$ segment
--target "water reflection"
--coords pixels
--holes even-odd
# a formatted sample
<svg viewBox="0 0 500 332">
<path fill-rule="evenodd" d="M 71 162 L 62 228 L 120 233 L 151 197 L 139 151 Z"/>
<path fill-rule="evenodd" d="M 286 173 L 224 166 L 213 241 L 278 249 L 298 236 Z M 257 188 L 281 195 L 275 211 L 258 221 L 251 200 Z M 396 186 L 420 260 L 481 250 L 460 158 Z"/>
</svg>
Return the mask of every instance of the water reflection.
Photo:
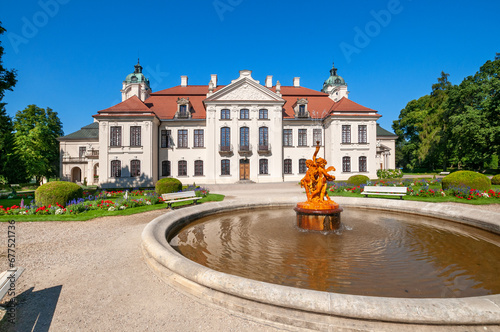
<svg viewBox="0 0 500 332">
<path fill-rule="evenodd" d="M 212 269 L 261 281 L 302 288 L 358 295 L 397 297 L 466 297 L 500 293 L 500 279 L 495 276 L 500 269 L 500 236 L 473 228 L 426 217 L 357 209 L 345 209 L 342 218 L 345 229 L 337 234 L 300 231 L 295 225 L 295 212 L 289 208 L 225 213 L 204 218 L 183 228 L 171 241 L 172 246 L 186 257 Z"/>
</svg>

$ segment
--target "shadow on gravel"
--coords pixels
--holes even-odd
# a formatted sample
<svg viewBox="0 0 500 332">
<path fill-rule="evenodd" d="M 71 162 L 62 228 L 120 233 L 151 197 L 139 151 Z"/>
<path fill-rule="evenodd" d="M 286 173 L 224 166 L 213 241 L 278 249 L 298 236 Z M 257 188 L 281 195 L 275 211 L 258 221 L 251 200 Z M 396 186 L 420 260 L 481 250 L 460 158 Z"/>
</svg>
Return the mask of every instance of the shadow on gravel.
<svg viewBox="0 0 500 332">
<path fill-rule="evenodd" d="M 0 322 L 0 331 L 23 331 L 44 332 L 48 332 L 53 319 L 54 314 L 62 288 L 62 285 L 60 285 L 33 292 L 33 287 L 18 295 L 17 298 L 17 305 L 15 308 L 15 323 L 10 322 L 8 321 L 13 317 L 6 314 Z"/>
</svg>

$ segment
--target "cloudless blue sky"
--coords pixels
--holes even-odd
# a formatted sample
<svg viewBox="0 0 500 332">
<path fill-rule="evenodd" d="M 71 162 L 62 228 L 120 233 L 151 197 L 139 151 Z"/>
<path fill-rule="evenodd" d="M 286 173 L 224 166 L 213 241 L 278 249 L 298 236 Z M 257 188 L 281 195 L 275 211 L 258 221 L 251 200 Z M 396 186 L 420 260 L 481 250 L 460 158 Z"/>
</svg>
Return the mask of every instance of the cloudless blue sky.
<svg viewBox="0 0 500 332">
<path fill-rule="evenodd" d="M 293 76 L 301 76 L 301 86 L 320 90 L 329 73 L 333 61 L 348 85 L 351 100 L 376 110 L 383 116 L 378 122 L 388 130 L 407 103 L 428 93 L 442 71 L 449 73 L 452 84 L 458 84 L 467 76 L 472 75 L 488 60 L 493 60 L 496 52 L 500 52 L 500 1 L 413 1 L 409 0 L 371 1 L 322 1 L 203 0 L 187 1 L 150 0 L 136 1 L 29 0 L 25 1 L 3 1 L 0 5 L 0 20 L 7 31 L 0 39 L 5 51 L 3 59 L 4 67 L 18 69 L 18 82 L 13 92 L 7 92 L 4 101 L 11 117 L 31 103 L 57 111 L 63 123 L 64 133 L 68 134 L 93 121 L 92 115 L 121 101 L 122 80 L 132 71 L 138 56 L 154 91 L 180 85 L 180 75 L 188 75 L 190 84 L 208 84 L 211 74 L 218 74 L 219 84 L 227 84 L 238 76 L 239 69 L 251 69 L 253 77 L 263 84 L 267 75 L 273 75 L 273 84 L 279 79 L 282 85 L 292 85 Z"/>
</svg>

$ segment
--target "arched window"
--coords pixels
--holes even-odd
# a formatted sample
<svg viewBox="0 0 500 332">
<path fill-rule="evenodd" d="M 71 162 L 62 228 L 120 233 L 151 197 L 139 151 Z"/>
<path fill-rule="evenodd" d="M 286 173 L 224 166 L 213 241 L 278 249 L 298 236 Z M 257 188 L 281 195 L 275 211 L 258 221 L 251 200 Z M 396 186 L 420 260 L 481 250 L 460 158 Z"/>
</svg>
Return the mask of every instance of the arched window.
<svg viewBox="0 0 500 332">
<path fill-rule="evenodd" d="M 130 173 L 131 177 L 136 177 L 140 176 L 140 161 L 138 160 L 131 160 L 131 167 L 130 165 L 131 172 Z"/>
<path fill-rule="evenodd" d="M 241 109 L 240 112 L 240 119 L 249 119 L 249 110 L 247 109 Z"/>
<path fill-rule="evenodd" d="M 195 176 L 203 176 L 203 161 L 201 160 L 197 160 L 194 162 L 195 170 Z"/>
<path fill-rule="evenodd" d="M 306 159 L 305 160 L 304 158 L 299 160 L 299 173 L 301 174 L 305 174 L 307 172 Z"/>
<path fill-rule="evenodd" d="M 230 110 L 228 109 L 222 109 L 221 112 L 221 119 L 230 119 Z"/>
<path fill-rule="evenodd" d="M 187 161 L 183 160 L 179 160 L 181 161 L 178 161 L 178 176 L 187 176 Z"/>
<path fill-rule="evenodd" d="M 268 132 L 268 128 L 266 127 L 260 127 L 259 130 L 259 150 L 268 150 L 269 139 Z"/>
<path fill-rule="evenodd" d="M 247 127 L 241 127 L 240 130 L 240 150 L 243 151 L 248 151 L 249 149 L 249 128 Z"/>
<path fill-rule="evenodd" d="M 343 172 L 351 172 L 351 158 L 347 156 L 346 156 L 342 158 L 342 166 Z"/>
<path fill-rule="evenodd" d="M 166 160 L 167 161 L 162 161 L 162 176 L 171 176 L 171 165 L 170 161 Z"/>
<path fill-rule="evenodd" d="M 284 174 L 292 174 L 292 159 L 285 159 L 284 162 Z"/>
<path fill-rule="evenodd" d="M 260 159 L 259 162 L 259 174 L 268 174 L 268 160 L 266 159 Z"/>
<path fill-rule="evenodd" d="M 121 161 L 117 160 L 113 160 L 112 162 L 111 160 L 111 176 L 114 177 L 121 177 Z"/>
<path fill-rule="evenodd" d="M 230 128 L 228 127 L 222 127 L 221 130 L 221 142 L 220 140 L 221 151 L 230 151 Z"/>
<path fill-rule="evenodd" d="M 259 112 L 259 119 L 268 119 L 268 110 L 266 109 L 260 109 Z"/>
<path fill-rule="evenodd" d="M 230 175 L 230 160 L 228 159 L 222 159 L 221 162 L 221 175 Z"/>
<path fill-rule="evenodd" d="M 365 156 L 360 156 L 359 159 L 359 172 L 367 172 L 367 157 Z"/>
</svg>

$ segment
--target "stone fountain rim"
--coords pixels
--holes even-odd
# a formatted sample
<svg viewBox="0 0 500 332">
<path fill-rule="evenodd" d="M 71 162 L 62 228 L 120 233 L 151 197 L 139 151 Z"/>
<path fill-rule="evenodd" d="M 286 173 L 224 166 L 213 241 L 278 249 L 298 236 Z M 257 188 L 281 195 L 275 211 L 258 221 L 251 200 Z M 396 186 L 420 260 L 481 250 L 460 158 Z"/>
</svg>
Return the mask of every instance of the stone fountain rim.
<svg viewBox="0 0 500 332">
<path fill-rule="evenodd" d="M 377 321 L 418 324 L 457 325 L 500 324 L 500 294 L 476 297 L 441 299 L 387 298 L 333 293 L 302 289 L 262 282 L 216 271 L 203 266 L 188 259 L 176 252 L 168 243 L 167 237 L 184 225 L 204 216 L 217 213 L 261 207 L 293 207 L 296 203 L 290 199 L 268 198 L 254 200 L 217 202 L 176 210 L 156 218 L 145 227 L 142 234 L 142 246 L 146 260 L 155 272 L 164 275 L 175 274 L 205 288 L 251 301 L 282 308 L 286 308 L 314 314 Z M 365 208 L 401 212 L 435 217 L 474 226 L 500 235 L 500 213 L 451 205 L 409 201 L 400 201 L 384 199 L 342 198 L 336 197 L 336 201 L 345 207 Z"/>
</svg>

